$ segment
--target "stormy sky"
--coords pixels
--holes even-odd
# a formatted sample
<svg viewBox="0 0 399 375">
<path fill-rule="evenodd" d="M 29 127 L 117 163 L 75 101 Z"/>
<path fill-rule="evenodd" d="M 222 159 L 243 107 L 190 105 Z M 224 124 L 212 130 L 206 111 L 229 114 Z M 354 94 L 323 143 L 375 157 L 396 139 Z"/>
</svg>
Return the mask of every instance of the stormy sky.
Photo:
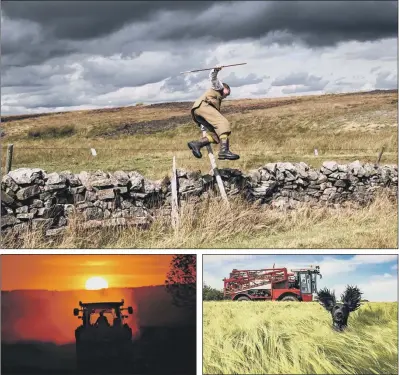
<svg viewBox="0 0 399 375">
<path fill-rule="evenodd" d="M 138 102 L 148 103 L 195 100 L 208 86 L 207 73 L 179 75 L 181 71 L 211 67 L 218 63 L 227 64 L 246 62 L 248 65 L 222 70 L 219 77 L 232 87 L 231 99 L 301 95 L 397 88 L 397 58 L 398 10 L 397 1 L 296 1 L 238 2 L 188 1 L 2 1 L 1 28 L 1 102 L 3 115 L 134 105 Z"/>
</svg>

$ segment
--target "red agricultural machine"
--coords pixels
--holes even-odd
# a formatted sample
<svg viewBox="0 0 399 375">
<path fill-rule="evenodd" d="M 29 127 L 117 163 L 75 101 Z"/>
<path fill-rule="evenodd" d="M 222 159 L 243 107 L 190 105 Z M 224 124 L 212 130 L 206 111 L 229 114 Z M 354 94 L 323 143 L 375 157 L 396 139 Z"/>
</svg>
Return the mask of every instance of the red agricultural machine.
<svg viewBox="0 0 399 375">
<path fill-rule="evenodd" d="M 307 268 L 293 269 L 288 273 L 287 268 L 274 268 L 254 270 L 241 270 L 233 269 L 228 278 L 224 278 L 224 296 L 230 296 L 233 301 L 255 301 L 262 300 L 285 301 L 296 301 L 311 302 L 317 300 L 317 276 L 321 276 L 319 266 L 313 267 L 311 266 Z"/>
</svg>

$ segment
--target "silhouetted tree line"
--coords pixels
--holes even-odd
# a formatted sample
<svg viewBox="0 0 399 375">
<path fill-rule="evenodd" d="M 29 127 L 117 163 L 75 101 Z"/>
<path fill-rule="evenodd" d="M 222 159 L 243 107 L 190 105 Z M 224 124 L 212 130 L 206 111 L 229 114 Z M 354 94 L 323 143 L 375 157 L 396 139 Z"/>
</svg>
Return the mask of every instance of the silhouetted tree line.
<svg viewBox="0 0 399 375">
<path fill-rule="evenodd" d="M 222 291 L 211 287 L 205 283 L 204 282 L 203 289 L 203 301 L 216 301 L 221 300 L 230 299 L 229 297 L 225 297 Z"/>
<path fill-rule="evenodd" d="M 185 308 L 192 310 L 196 310 L 196 255 L 181 255 L 174 255 L 170 264 L 170 269 L 166 276 L 165 285 L 166 289 L 172 296 L 174 306 Z"/>
</svg>

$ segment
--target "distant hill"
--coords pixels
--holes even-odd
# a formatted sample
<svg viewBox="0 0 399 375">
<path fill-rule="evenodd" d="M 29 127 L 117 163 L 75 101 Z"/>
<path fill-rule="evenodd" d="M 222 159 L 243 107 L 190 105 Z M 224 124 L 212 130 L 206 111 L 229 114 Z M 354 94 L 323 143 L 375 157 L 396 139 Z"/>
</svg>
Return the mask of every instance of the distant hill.
<svg viewBox="0 0 399 375">
<path fill-rule="evenodd" d="M 102 291 L 63 291 L 29 290 L 1 291 L 1 333 L 3 341 L 44 341 L 62 344 L 74 341 L 74 330 L 81 323 L 73 314 L 73 309 L 79 306 L 79 301 L 85 302 L 104 301 L 120 301 L 123 297 L 126 306 L 132 306 L 135 313 L 126 320 L 132 328 L 137 337 L 144 328 L 159 327 L 171 328 L 190 325 L 195 326 L 196 319 L 195 312 L 190 312 L 183 308 L 175 307 L 172 303 L 172 299 L 163 286 L 148 286 L 137 288 L 109 289 Z"/>
</svg>

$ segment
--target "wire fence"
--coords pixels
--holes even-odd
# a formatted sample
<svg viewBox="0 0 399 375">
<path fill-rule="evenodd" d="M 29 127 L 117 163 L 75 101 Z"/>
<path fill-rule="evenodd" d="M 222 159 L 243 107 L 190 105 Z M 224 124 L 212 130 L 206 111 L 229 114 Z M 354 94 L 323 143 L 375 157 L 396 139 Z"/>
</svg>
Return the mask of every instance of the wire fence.
<svg viewBox="0 0 399 375">
<path fill-rule="evenodd" d="M 160 147 L 156 148 L 138 147 L 124 148 L 112 147 L 31 147 L 14 145 L 11 151 L 11 161 L 9 160 L 10 154 L 3 151 L 10 148 L 6 145 L 2 145 L 2 172 L 7 173 L 9 169 L 14 169 L 24 167 L 33 167 L 53 171 L 70 170 L 74 171 L 103 169 L 108 171 L 125 169 L 151 173 L 155 171 L 159 174 L 162 170 L 166 172 L 171 168 L 173 156 L 179 163 L 179 167 L 194 167 L 209 168 L 209 161 L 207 157 L 200 159 L 195 158 L 189 149 L 183 143 L 182 147 Z M 258 144 L 253 147 L 233 146 L 232 151 L 243 154 L 240 160 L 232 162 L 223 162 L 222 167 L 243 168 L 256 168 L 268 162 L 285 161 L 296 162 L 303 161 L 316 166 L 320 165 L 325 161 L 334 159 L 339 162 L 346 162 L 358 159 L 365 162 L 382 163 L 387 161 L 396 163 L 398 150 L 393 148 L 351 148 L 345 147 L 339 148 L 335 147 L 325 148 L 307 147 L 297 148 L 272 148 Z M 219 150 L 215 146 L 215 154 Z M 208 152 L 204 149 L 205 157 Z"/>
<path fill-rule="evenodd" d="M 14 149 L 29 150 L 60 150 L 64 151 L 73 150 L 84 150 L 90 153 L 92 149 L 96 150 L 113 151 L 145 152 L 169 151 L 174 152 L 179 152 L 190 151 L 187 147 L 178 148 L 174 147 L 166 148 L 162 147 L 152 148 L 133 148 L 97 147 L 93 148 L 89 147 L 27 147 L 23 146 L 19 147 L 14 147 Z M 262 151 L 265 152 L 279 152 L 283 153 L 296 152 L 315 153 L 317 156 L 317 153 L 346 152 L 379 152 L 382 148 L 310 148 L 309 147 L 292 149 L 293 148 L 283 148 L 279 147 L 279 149 L 255 148 L 251 148 L 236 146 L 234 148 L 241 151 L 258 152 Z M 390 153 L 399 151 L 394 149 L 384 148 L 384 152 Z M 1 149 L 7 149 L 7 145 L 2 145 Z"/>
</svg>

